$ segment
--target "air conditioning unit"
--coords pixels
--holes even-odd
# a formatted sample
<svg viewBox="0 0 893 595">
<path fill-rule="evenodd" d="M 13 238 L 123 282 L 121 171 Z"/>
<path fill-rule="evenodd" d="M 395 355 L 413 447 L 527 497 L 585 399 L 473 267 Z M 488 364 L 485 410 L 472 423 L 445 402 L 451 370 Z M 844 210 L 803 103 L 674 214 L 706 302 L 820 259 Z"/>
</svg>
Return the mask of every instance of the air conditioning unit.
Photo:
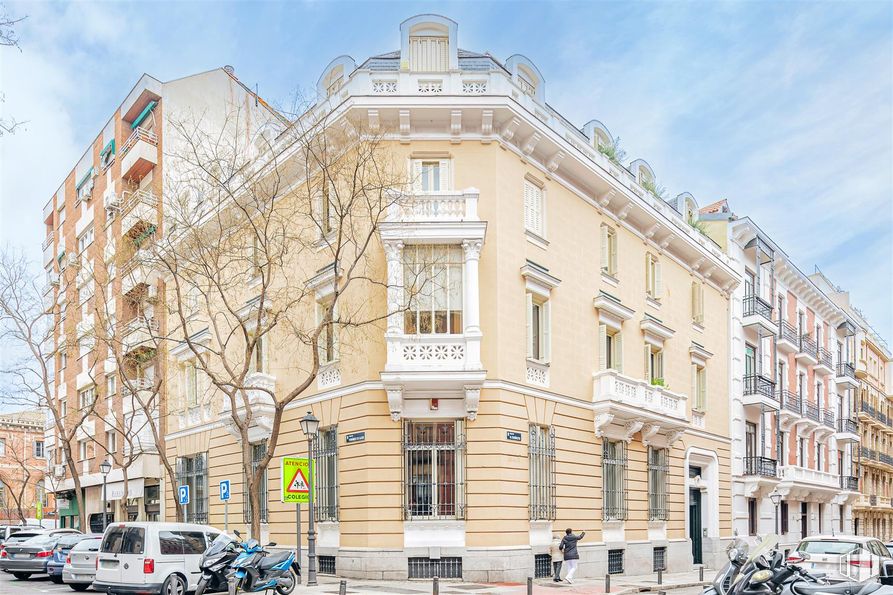
<svg viewBox="0 0 893 595">
<path fill-rule="evenodd" d="M 59 284 L 59 275 L 58 273 L 54 271 L 50 271 L 49 274 L 49 284 L 51 285 L 58 286 Z"/>
<path fill-rule="evenodd" d="M 79 256 L 76 252 L 71 252 L 67 254 L 67 265 L 71 267 L 78 267 L 80 264 Z"/>
<path fill-rule="evenodd" d="M 112 211 L 117 211 L 120 207 L 120 200 L 116 193 L 115 193 L 113 189 L 107 189 L 104 193 L 103 201 L 105 209 Z"/>
<path fill-rule="evenodd" d="M 54 468 L 53 473 L 55 477 L 59 478 L 64 477 L 65 473 L 65 466 L 63 465 L 55 465 Z"/>
</svg>

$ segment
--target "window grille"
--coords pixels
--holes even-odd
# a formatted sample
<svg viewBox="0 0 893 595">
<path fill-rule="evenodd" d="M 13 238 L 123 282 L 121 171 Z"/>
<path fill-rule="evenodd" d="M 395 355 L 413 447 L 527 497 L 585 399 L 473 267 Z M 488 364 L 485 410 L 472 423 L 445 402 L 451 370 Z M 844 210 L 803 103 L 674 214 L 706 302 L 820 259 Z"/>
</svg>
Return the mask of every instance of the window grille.
<svg viewBox="0 0 893 595">
<path fill-rule="evenodd" d="M 653 547 L 653 572 L 662 571 L 666 571 L 666 547 Z"/>
<path fill-rule="evenodd" d="M 315 475 L 314 479 L 315 491 L 315 512 L 317 521 L 335 521 L 339 520 L 338 495 L 338 469 L 337 426 L 332 426 L 320 430 L 314 442 Z"/>
<path fill-rule="evenodd" d="M 536 554 L 534 557 L 534 563 L 535 569 L 534 578 L 544 578 L 552 576 L 552 569 L 551 554 Z"/>
<path fill-rule="evenodd" d="M 649 520 L 668 520 L 667 478 L 669 469 L 668 456 L 668 449 L 648 447 L 648 479 L 649 501 Z"/>
<path fill-rule="evenodd" d="M 624 571 L 624 549 L 613 549 L 608 551 L 608 574 L 622 574 Z"/>
<path fill-rule="evenodd" d="M 614 441 L 604 440 L 603 445 L 603 457 L 602 462 L 603 470 L 603 520 L 622 520 L 626 518 L 626 492 L 625 488 L 627 459 L 625 443 L 621 441 Z"/>
<path fill-rule="evenodd" d="M 447 557 L 436 559 L 417 557 L 408 559 L 408 578 L 413 579 L 429 579 L 435 576 L 442 578 L 462 578 L 462 557 Z"/>
<path fill-rule="evenodd" d="M 554 520 L 556 516 L 555 471 L 555 433 L 553 428 L 548 428 L 535 425 L 529 425 L 529 453 L 530 495 L 529 516 L 530 520 Z"/>
<path fill-rule="evenodd" d="M 404 518 L 408 520 L 417 519 L 463 519 L 465 514 L 464 454 L 465 450 L 464 426 L 461 420 L 446 422 L 405 422 L 403 442 L 404 458 Z"/>
<path fill-rule="evenodd" d="M 259 492 L 260 496 L 260 522 L 268 522 L 268 487 L 267 476 L 268 470 L 265 469 L 256 488 Z M 266 454 L 267 445 L 266 440 L 252 445 L 252 470 L 255 471 L 258 467 L 260 462 Z M 251 504 L 247 489 L 247 473 L 243 475 L 243 486 L 245 486 L 245 492 L 243 504 L 243 515 L 245 523 L 250 523 L 252 514 L 251 509 Z"/>
<path fill-rule="evenodd" d="M 336 572 L 336 560 L 335 556 L 328 556 L 322 555 L 318 557 L 318 573 L 321 574 L 334 575 Z"/>
<path fill-rule="evenodd" d="M 190 490 L 190 501 L 186 508 L 186 522 L 206 524 L 208 520 L 208 486 L 207 453 L 199 453 L 195 455 L 177 458 L 177 477 L 178 485 L 188 485 Z"/>
</svg>

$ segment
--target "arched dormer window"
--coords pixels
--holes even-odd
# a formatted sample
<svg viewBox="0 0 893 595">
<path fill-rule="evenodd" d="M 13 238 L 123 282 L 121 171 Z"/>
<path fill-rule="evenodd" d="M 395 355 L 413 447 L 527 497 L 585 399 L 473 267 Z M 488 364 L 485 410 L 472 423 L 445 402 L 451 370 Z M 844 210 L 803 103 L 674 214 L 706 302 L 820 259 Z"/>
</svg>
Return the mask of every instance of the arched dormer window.
<svg viewBox="0 0 893 595">
<path fill-rule="evenodd" d="M 690 223 L 694 223 L 698 221 L 698 215 L 699 207 L 694 197 L 689 192 L 685 192 L 680 194 L 674 199 L 673 204 L 674 208 L 682 215 L 686 222 Z"/>
<path fill-rule="evenodd" d="M 543 76 L 535 65 L 534 65 L 527 57 L 517 54 L 510 57 L 505 64 L 506 69 L 511 73 L 512 78 L 524 93 L 532 97 L 540 103 L 545 103 L 545 82 Z"/>
<path fill-rule="evenodd" d="M 326 67 L 317 82 L 317 93 L 320 98 L 324 98 L 334 95 L 343 85 L 349 76 L 356 68 L 356 64 L 352 57 L 343 55 L 331 61 Z"/>
<path fill-rule="evenodd" d="M 445 72 L 458 69 L 457 30 L 458 24 L 442 15 L 424 14 L 412 17 L 401 23 L 401 70 L 408 70 L 414 72 Z"/>
<path fill-rule="evenodd" d="M 655 184 L 656 177 L 652 169 L 648 163 L 640 158 L 630 163 L 629 170 L 634 176 L 638 184 L 644 187 Z"/>
</svg>

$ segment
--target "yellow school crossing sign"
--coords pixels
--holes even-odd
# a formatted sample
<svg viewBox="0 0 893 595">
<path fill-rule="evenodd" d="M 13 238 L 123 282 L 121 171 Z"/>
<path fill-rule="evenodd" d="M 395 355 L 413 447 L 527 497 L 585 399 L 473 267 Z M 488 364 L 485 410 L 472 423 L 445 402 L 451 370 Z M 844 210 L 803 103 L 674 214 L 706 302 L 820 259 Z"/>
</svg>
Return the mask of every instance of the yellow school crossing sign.
<svg viewBox="0 0 893 595">
<path fill-rule="evenodd" d="M 285 503 L 308 503 L 310 494 L 312 477 L 311 462 L 308 458 L 292 457 L 281 457 L 281 501 Z"/>
</svg>

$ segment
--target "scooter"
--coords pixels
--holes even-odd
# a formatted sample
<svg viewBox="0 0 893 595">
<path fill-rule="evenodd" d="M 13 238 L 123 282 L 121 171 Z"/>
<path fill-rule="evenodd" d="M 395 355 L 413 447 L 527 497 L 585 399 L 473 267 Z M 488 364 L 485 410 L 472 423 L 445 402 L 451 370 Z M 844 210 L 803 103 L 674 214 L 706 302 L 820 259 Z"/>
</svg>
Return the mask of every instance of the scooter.
<svg viewBox="0 0 893 595">
<path fill-rule="evenodd" d="M 206 592 L 227 592 L 228 586 L 227 573 L 231 564 L 239 555 L 239 543 L 224 532 L 217 536 L 203 555 L 199 565 L 202 575 L 197 584 L 195 595 L 202 595 Z"/>
<path fill-rule="evenodd" d="M 236 595 L 241 591 L 251 593 L 273 589 L 280 595 L 290 595 L 299 581 L 300 573 L 300 568 L 293 551 L 289 551 L 271 555 L 263 548 L 277 545 L 273 542 L 262 547 L 257 540 L 251 539 L 238 545 L 242 549 L 230 566 L 230 570 L 227 575 L 228 595 Z M 237 530 L 235 535 L 242 537 Z"/>
</svg>

